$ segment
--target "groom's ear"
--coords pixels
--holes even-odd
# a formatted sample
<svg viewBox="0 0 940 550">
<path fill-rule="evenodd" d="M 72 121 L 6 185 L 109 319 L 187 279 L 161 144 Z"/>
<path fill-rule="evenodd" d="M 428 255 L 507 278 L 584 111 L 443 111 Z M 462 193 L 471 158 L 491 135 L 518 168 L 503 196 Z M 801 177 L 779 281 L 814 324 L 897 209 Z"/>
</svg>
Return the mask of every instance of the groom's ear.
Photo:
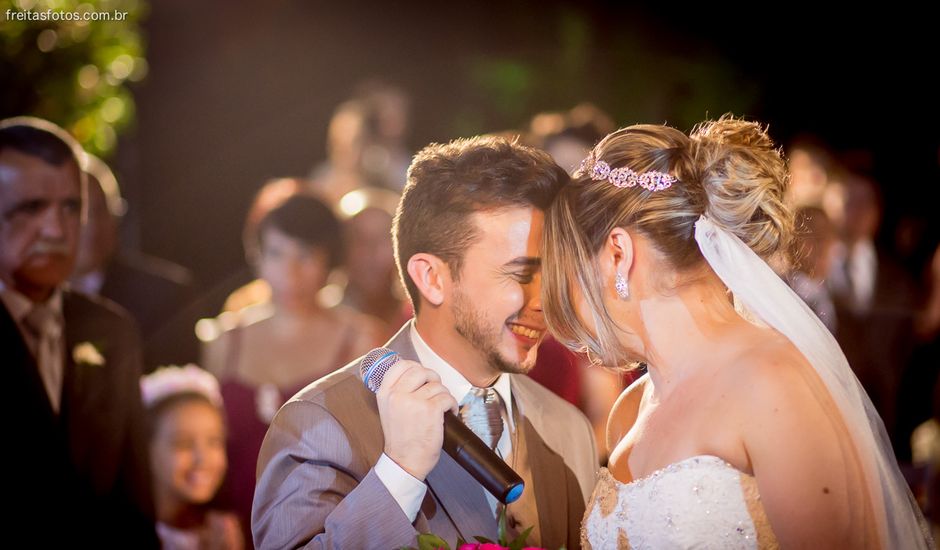
<svg viewBox="0 0 940 550">
<path fill-rule="evenodd" d="M 628 279 L 633 264 L 634 256 L 634 241 L 628 232 L 624 229 L 619 227 L 615 227 L 608 236 L 607 243 L 607 248 L 612 264 L 612 268 L 623 276 Z"/>
<path fill-rule="evenodd" d="M 424 253 L 417 253 L 410 257 L 407 266 L 407 271 L 422 297 L 433 306 L 441 305 L 445 297 L 444 287 L 451 280 L 449 266 L 438 257 L 432 254 Z"/>
</svg>

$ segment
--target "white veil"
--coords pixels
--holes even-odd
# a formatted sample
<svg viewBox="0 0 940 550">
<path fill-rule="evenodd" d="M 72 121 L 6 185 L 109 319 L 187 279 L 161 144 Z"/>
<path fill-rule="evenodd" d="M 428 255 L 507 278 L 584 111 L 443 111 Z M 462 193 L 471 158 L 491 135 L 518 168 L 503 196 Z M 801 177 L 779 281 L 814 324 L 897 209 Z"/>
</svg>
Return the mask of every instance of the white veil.
<svg viewBox="0 0 940 550">
<path fill-rule="evenodd" d="M 737 237 L 714 223 L 705 215 L 695 223 L 695 239 L 708 264 L 734 295 L 737 305 L 746 308 L 745 315 L 755 317 L 787 337 L 799 350 L 813 367 L 826 386 L 841 413 L 855 445 L 871 490 L 876 517 L 885 518 L 877 525 L 882 548 L 934 548 L 927 525 L 899 469 L 882 421 L 849 365 L 834 337 L 812 311 L 777 275 L 762 259 Z"/>
</svg>

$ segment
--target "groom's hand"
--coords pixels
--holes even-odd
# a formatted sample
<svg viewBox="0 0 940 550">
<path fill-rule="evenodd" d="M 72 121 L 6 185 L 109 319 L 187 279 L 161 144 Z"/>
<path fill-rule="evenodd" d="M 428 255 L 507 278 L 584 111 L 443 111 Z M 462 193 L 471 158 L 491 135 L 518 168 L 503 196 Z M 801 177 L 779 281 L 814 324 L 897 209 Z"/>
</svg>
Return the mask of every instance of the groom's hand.
<svg viewBox="0 0 940 550">
<path fill-rule="evenodd" d="M 443 441 L 443 415 L 448 410 L 457 410 L 457 403 L 443 384 L 438 374 L 413 361 L 401 360 L 387 372 L 376 395 L 385 444 L 384 451 L 386 455 L 416 479 L 424 481 L 439 459 Z"/>
</svg>

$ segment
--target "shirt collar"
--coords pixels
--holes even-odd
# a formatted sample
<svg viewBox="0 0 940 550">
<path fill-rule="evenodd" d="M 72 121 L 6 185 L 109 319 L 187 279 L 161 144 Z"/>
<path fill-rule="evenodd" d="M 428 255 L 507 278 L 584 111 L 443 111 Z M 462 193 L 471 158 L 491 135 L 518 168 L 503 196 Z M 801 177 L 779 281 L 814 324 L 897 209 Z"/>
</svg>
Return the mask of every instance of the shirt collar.
<svg viewBox="0 0 940 550">
<path fill-rule="evenodd" d="M 27 297 L 15 290 L 9 287 L 0 279 L 0 298 L 17 324 L 22 324 L 24 319 L 30 312 L 35 304 Z M 45 304 L 53 310 L 61 320 L 62 314 L 62 293 L 61 289 L 57 288 Z"/>
<path fill-rule="evenodd" d="M 439 356 L 423 339 L 418 332 L 415 324 L 413 322 L 410 332 L 411 339 L 420 364 L 438 373 L 441 378 L 442 383 L 448 390 L 458 403 L 461 403 L 472 387 L 471 383 L 458 371 Z M 499 395 L 505 405 L 510 427 L 512 430 L 512 420 L 513 416 L 511 386 L 511 379 L 509 373 L 501 373 L 492 387 Z"/>
</svg>

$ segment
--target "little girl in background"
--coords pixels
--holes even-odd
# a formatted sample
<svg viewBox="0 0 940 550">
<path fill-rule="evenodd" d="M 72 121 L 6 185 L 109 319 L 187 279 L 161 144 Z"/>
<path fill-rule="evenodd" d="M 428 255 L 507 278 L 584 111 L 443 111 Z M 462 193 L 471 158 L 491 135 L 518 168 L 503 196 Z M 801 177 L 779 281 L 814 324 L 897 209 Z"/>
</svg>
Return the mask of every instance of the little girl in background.
<svg viewBox="0 0 940 550">
<path fill-rule="evenodd" d="M 213 375 L 194 365 L 163 367 L 141 378 L 142 398 L 147 410 L 150 430 L 150 454 L 154 499 L 157 517 L 157 531 L 165 550 L 240 550 L 245 547 L 238 520 L 234 514 L 211 508 L 211 503 L 224 479 L 227 467 L 225 423 L 219 384 Z"/>
</svg>

